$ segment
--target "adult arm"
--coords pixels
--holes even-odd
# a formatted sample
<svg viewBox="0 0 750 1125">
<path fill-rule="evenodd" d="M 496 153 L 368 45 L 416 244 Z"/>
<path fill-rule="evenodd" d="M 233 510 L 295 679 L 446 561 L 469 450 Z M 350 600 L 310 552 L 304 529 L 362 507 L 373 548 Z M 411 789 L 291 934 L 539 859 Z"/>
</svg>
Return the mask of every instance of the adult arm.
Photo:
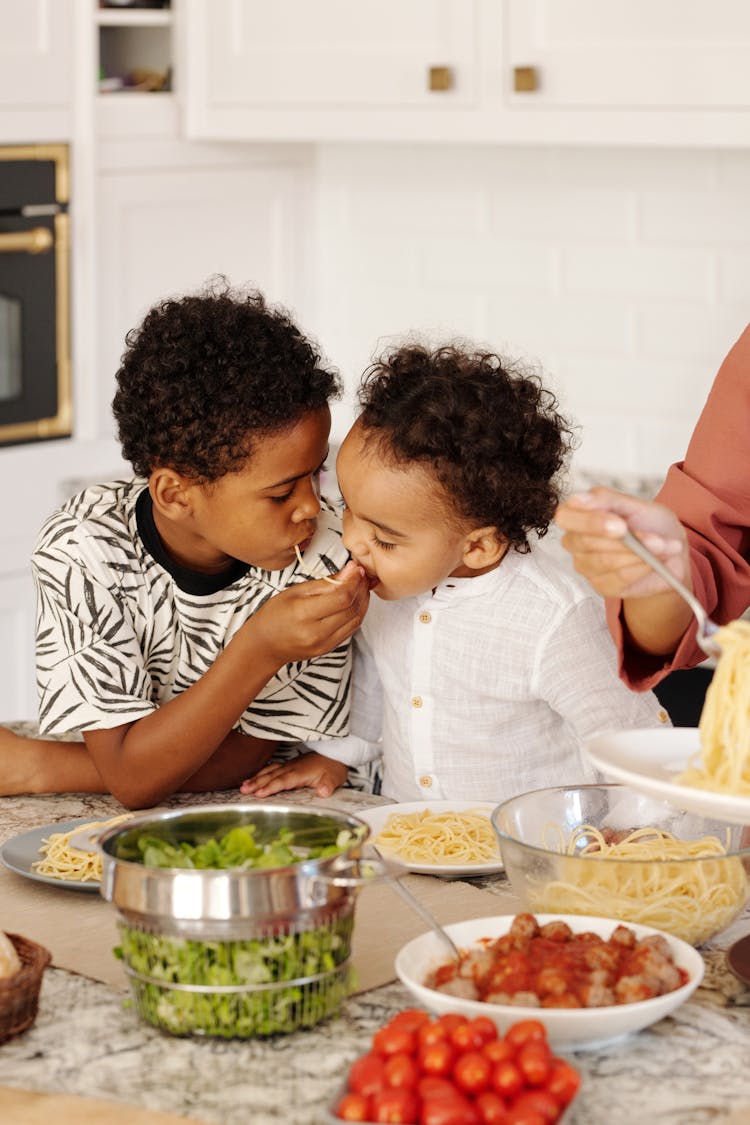
<svg viewBox="0 0 750 1125">
<path fill-rule="evenodd" d="M 723 623 L 741 615 L 750 603 L 750 443 L 750 326 L 728 354 L 717 375 L 682 462 L 673 465 L 653 505 L 597 488 L 587 498 L 573 497 L 557 511 L 556 521 L 564 529 L 563 544 L 572 553 L 575 565 L 608 600 L 608 621 L 621 656 L 620 671 L 626 682 L 641 690 L 651 687 L 673 669 L 693 666 L 706 658 L 695 640 L 695 622 L 687 606 L 618 541 L 626 526 L 643 539 L 695 593 L 710 614 Z"/>
</svg>

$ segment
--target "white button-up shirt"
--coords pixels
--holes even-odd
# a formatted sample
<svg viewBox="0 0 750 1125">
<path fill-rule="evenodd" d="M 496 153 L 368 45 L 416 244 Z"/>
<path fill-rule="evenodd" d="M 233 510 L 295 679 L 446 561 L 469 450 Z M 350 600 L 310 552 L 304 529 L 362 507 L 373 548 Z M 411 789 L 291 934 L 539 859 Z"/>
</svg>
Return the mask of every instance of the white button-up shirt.
<svg viewBox="0 0 750 1125">
<path fill-rule="evenodd" d="M 511 551 L 496 570 L 476 578 L 448 579 L 433 591 L 394 603 L 373 598 L 356 643 L 351 737 L 326 743 L 322 752 L 354 766 L 383 753 L 383 794 L 394 800 L 451 799 L 500 801 L 537 787 L 595 781 L 598 776 L 580 753 L 581 742 L 604 730 L 669 725 L 669 719 L 653 693 L 632 693 L 618 677 L 615 648 L 606 626 L 603 603 L 585 582 L 558 559 L 538 547 L 525 556 Z"/>
</svg>

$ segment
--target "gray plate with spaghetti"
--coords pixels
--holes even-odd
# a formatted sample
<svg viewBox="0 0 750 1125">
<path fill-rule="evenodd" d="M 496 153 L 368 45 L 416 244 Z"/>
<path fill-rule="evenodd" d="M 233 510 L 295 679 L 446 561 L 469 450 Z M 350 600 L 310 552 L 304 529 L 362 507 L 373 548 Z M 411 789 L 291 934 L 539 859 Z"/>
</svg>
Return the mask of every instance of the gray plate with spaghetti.
<svg viewBox="0 0 750 1125">
<path fill-rule="evenodd" d="M 46 824 L 22 833 L 6 841 L 0 848 L 0 858 L 5 866 L 17 874 L 35 881 L 67 890 L 99 893 L 100 880 L 90 880 L 83 882 L 78 880 L 62 879 L 42 874 L 34 869 L 33 864 L 43 858 L 41 850 L 45 841 L 54 833 L 63 833 L 72 831 L 80 826 L 91 823 L 92 817 Z"/>
</svg>

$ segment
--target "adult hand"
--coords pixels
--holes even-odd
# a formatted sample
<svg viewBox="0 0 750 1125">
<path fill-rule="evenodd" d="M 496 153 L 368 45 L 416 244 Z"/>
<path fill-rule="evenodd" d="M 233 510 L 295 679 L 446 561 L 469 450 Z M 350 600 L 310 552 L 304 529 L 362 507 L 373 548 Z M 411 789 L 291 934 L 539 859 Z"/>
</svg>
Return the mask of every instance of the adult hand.
<svg viewBox="0 0 750 1125">
<path fill-rule="evenodd" d="M 605 487 L 596 487 L 585 493 L 572 494 L 557 510 L 554 521 L 564 532 L 560 542 L 572 556 L 575 569 L 587 578 L 594 588 L 604 596 L 623 598 L 645 597 L 666 592 L 670 589 L 663 579 L 621 542 L 627 529 L 643 542 L 686 586 L 691 587 L 689 551 L 684 528 L 671 510 L 655 502 L 643 501 Z"/>
</svg>

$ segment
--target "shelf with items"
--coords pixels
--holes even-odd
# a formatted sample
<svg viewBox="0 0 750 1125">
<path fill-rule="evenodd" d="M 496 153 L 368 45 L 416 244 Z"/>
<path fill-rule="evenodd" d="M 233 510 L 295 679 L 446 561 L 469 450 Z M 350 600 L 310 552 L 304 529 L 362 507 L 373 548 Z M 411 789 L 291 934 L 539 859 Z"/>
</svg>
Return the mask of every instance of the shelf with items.
<svg viewBox="0 0 750 1125">
<path fill-rule="evenodd" d="M 95 19 L 98 32 L 98 59 L 99 81 L 98 89 L 100 94 L 162 94 L 171 90 L 173 43 L 172 31 L 173 15 L 171 6 L 145 7 L 112 5 L 96 8 Z"/>
</svg>

